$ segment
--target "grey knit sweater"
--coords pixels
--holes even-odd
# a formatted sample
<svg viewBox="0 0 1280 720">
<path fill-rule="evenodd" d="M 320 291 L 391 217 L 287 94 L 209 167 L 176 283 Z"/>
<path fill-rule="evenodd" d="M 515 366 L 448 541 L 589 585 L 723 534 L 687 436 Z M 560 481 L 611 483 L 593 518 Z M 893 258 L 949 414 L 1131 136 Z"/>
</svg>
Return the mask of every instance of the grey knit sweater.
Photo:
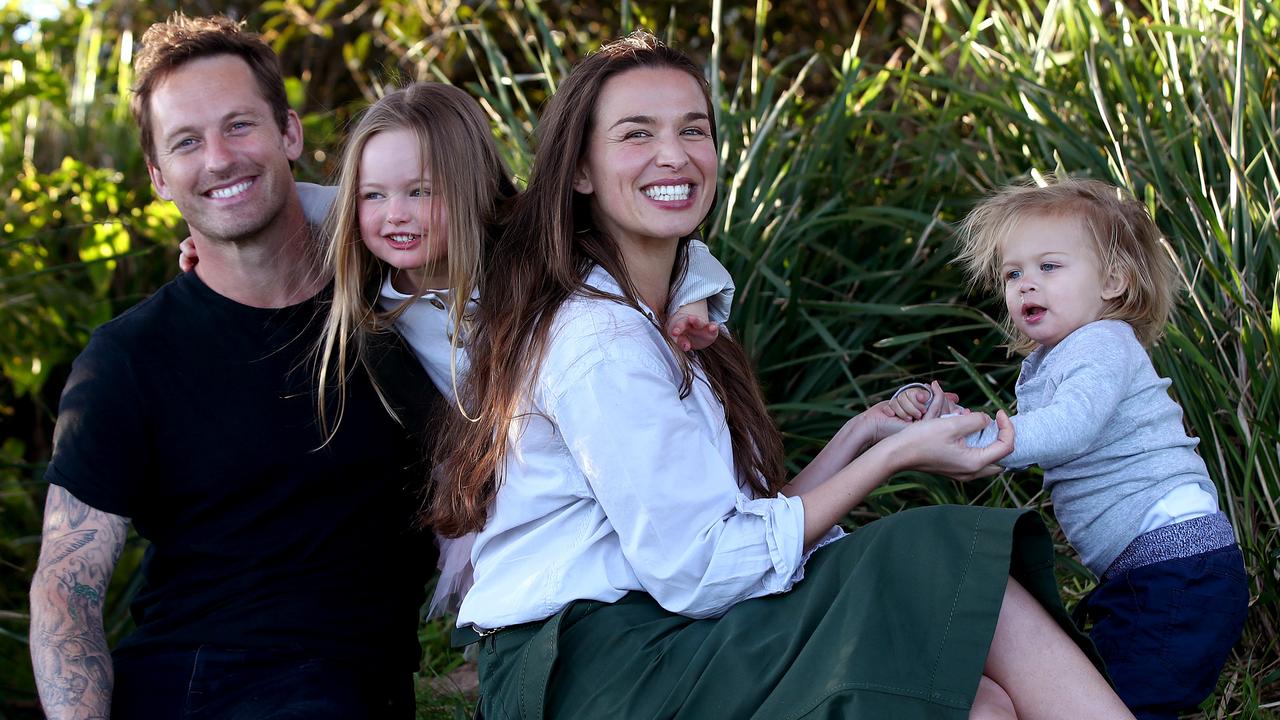
<svg viewBox="0 0 1280 720">
<path fill-rule="evenodd" d="M 1040 346 L 1024 359 L 1016 388 L 1018 414 L 1011 419 L 1016 430 L 1014 451 L 999 463 L 1008 469 L 1023 468 L 1036 463 L 1044 470 L 1044 485 L 1051 493 L 1055 515 L 1085 565 L 1099 577 L 1137 535 L 1145 514 L 1172 489 L 1192 481 L 1217 497 L 1203 461 L 1194 450 L 1198 440 L 1187 436 L 1182 424 L 1182 410 L 1166 391 L 1172 381 L 1158 376 L 1146 352 L 1126 322 L 1102 319 L 1077 329 L 1051 350 Z M 995 423 L 968 438 L 970 446 L 986 446 L 996 439 Z"/>
</svg>

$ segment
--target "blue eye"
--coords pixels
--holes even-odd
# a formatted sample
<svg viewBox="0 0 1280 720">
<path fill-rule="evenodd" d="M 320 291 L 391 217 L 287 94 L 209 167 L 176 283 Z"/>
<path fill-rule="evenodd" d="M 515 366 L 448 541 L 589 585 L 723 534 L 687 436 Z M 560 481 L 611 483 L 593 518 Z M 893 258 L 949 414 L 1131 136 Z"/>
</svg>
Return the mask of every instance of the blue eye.
<svg viewBox="0 0 1280 720">
<path fill-rule="evenodd" d="M 1060 266 L 1058 264 L 1049 262 L 1045 262 L 1040 265 L 1040 270 L 1043 272 L 1051 272 Z"/>
<path fill-rule="evenodd" d="M 650 137 L 650 133 L 646 130 L 634 130 L 624 134 L 624 139 L 637 139 Z"/>
<path fill-rule="evenodd" d="M 368 200 L 376 200 L 384 198 L 381 193 L 374 191 L 369 192 L 365 193 L 361 196 L 361 199 Z"/>
<path fill-rule="evenodd" d="M 1022 276 L 1022 272 L 1019 270 L 1010 270 L 1005 273 L 1005 280 L 1016 280 Z"/>
</svg>

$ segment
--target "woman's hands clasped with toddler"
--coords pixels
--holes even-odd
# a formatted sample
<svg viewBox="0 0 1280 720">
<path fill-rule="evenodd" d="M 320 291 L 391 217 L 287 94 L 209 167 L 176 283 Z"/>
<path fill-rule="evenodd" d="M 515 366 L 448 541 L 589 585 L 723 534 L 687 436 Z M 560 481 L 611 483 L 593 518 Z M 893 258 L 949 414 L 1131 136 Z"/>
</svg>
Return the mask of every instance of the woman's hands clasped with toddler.
<svg viewBox="0 0 1280 720">
<path fill-rule="evenodd" d="M 874 406 L 870 412 L 876 425 L 881 431 L 878 440 L 900 432 L 905 435 L 896 442 L 902 446 L 903 469 L 913 469 L 947 476 L 957 480 L 965 481 L 998 473 L 1003 469 L 994 463 L 1014 450 L 1014 432 L 1012 424 L 1003 410 L 998 412 L 995 420 L 998 430 L 997 442 L 985 448 L 969 448 L 965 441 L 965 437 L 984 428 L 992 421 L 987 415 L 970 411 L 958 404 L 958 395 L 944 391 L 935 380 L 931 385 L 915 384 L 905 387 L 888 400 Z"/>
</svg>

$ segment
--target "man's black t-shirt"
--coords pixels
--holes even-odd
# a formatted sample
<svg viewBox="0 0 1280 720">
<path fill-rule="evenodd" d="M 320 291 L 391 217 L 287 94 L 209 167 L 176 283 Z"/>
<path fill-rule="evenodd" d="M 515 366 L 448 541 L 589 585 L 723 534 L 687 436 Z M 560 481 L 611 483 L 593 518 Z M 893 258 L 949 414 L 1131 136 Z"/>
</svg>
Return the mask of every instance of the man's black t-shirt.
<svg viewBox="0 0 1280 720">
<path fill-rule="evenodd" d="M 334 437 L 326 444 L 316 409 L 313 353 L 324 319 L 326 295 L 280 310 L 244 306 L 212 291 L 192 272 L 167 284 L 147 300 L 97 330 L 74 366 L 61 402 L 53 456 L 46 478 L 99 510 L 130 518 L 139 534 L 151 542 L 144 562 L 146 582 L 131 607 L 138 628 L 115 651 L 121 654 L 213 644 L 228 648 L 293 650 L 408 669 L 416 668 L 418 613 L 436 552 L 429 534 L 412 528 L 426 474 L 422 442 L 392 419 L 363 371 L 351 372 L 344 415 Z M 379 386 L 419 423 L 438 392 L 400 342 L 378 362 Z"/>
</svg>

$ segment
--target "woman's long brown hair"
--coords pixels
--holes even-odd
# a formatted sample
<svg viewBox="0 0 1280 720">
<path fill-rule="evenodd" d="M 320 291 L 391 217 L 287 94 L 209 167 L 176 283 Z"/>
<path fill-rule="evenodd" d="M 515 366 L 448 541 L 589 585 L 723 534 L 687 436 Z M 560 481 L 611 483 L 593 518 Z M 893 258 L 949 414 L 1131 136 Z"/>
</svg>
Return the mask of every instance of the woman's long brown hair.
<svg viewBox="0 0 1280 720">
<path fill-rule="evenodd" d="M 639 296 L 627 274 L 618 245 L 592 223 L 590 198 L 573 191 L 573 177 L 583 158 L 602 86 L 614 75 L 639 67 L 673 68 L 694 77 L 707 100 L 708 115 L 714 117 L 705 79 L 689 58 L 642 31 L 608 44 L 579 64 L 555 93 L 540 123 L 539 143 L 527 189 L 516 203 L 506 229 L 485 255 L 480 285 L 481 305 L 469 342 L 470 372 L 462 387 L 462 404 L 474 422 L 452 413 L 442 442 L 441 473 L 426 520 L 440 535 L 450 537 L 481 529 L 497 494 L 513 420 L 521 413 L 547 348 L 549 330 L 561 305 L 576 292 L 593 292 L 583 284 L 589 269 L 598 264 L 621 284 L 623 295 L 607 297 L 640 310 Z M 758 495 L 774 494 L 785 483 L 781 438 L 769 416 L 748 357 L 738 341 L 724 334 L 712 345 L 695 355 L 713 390 L 724 405 L 739 481 Z M 691 387 L 692 369 L 685 354 L 677 351 L 684 374 L 683 394 Z M 684 272 L 686 240 L 681 243 L 672 281 Z"/>
</svg>

